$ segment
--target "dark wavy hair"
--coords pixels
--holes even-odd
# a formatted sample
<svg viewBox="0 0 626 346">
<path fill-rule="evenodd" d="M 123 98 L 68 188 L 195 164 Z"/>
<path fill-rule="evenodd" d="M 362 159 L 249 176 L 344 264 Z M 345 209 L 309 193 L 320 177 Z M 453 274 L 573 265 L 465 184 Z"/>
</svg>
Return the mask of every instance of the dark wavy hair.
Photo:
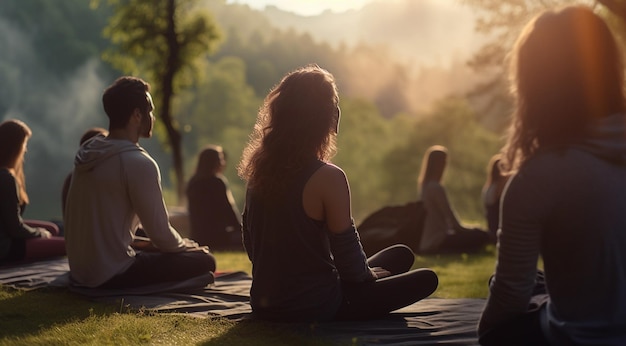
<svg viewBox="0 0 626 346">
<path fill-rule="evenodd" d="M 530 21 L 523 30 L 511 53 L 510 78 L 516 104 L 507 144 L 503 150 L 504 168 L 510 172 L 516 170 L 530 157 L 542 148 L 563 148 L 584 138 L 588 133 L 591 123 L 599 118 L 624 111 L 623 64 L 620 50 L 613 35 L 605 22 L 589 8 L 584 6 L 570 6 L 559 9 L 545 11 Z"/>
<path fill-rule="evenodd" d="M 23 173 L 24 144 L 32 135 L 31 129 L 23 122 L 19 120 L 11 119 L 0 123 L 0 166 L 9 169 L 14 176 L 18 187 L 18 195 L 20 203 L 28 204 L 29 200 L 26 190 L 24 172 Z"/>
<path fill-rule="evenodd" d="M 308 65 L 289 73 L 270 91 L 259 111 L 256 123 L 249 142 L 243 153 L 238 169 L 239 176 L 247 182 L 249 188 L 270 192 L 282 191 L 285 183 L 299 171 L 308 162 L 313 159 L 328 161 L 336 152 L 335 138 L 339 119 L 338 93 L 334 78 L 332 74 L 316 65 Z"/>
</svg>

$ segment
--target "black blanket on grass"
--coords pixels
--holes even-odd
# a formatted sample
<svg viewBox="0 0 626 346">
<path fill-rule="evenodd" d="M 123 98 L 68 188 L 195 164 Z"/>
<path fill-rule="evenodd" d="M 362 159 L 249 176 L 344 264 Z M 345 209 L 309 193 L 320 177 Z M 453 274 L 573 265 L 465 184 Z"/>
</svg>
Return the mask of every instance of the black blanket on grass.
<svg viewBox="0 0 626 346">
<path fill-rule="evenodd" d="M 249 292 L 251 277 L 243 272 L 223 273 L 216 275 L 215 283 L 201 290 L 190 290 L 186 287 L 193 286 L 194 282 L 184 282 L 166 286 L 162 285 L 146 287 L 130 290 L 110 290 L 78 288 L 70 285 L 68 264 L 66 257 L 39 262 L 0 267 L 0 284 L 17 289 L 32 290 L 47 287 L 66 287 L 70 290 L 99 302 L 121 304 L 136 309 L 146 308 L 156 312 L 171 313 L 184 313 L 199 317 L 218 316 L 239 320 L 248 318 L 251 311 L 249 303 Z M 484 299 L 451 299 L 429 298 L 394 312 L 381 319 L 366 321 L 318 323 L 313 326 L 294 325 L 295 329 L 306 330 L 307 334 L 337 342 L 359 345 L 477 345 L 475 330 L 479 316 L 484 304 Z"/>
</svg>

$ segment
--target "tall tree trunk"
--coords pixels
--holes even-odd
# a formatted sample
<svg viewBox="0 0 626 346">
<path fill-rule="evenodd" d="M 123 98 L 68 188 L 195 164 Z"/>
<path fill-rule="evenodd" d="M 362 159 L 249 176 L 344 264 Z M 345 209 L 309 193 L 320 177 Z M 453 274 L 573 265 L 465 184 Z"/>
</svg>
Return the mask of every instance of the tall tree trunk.
<svg viewBox="0 0 626 346">
<path fill-rule="evenodd" d="M 174 94 L 173 87 L 173 80 L 179 65 L 179 43 L 176 34 L 175 11 L 176 7 L 175 0 L 168 0 L 167 5 L 167 19 L 168 23 L 166 31 L 166 39 L 168 47 L 168 51 L 167 62 L 163 77 L 161 119 L 166 128 L 168 138 L 172 152 L 172 156 L 176 179 L 176 190 L 179 204 L 182 204 L 184 195 L 184 178 L 183 161 L 182 144 L 181 146 L 182 137 L 180 131 L 174 126 L 171 111 L 171 100 Z"/>
</svg>

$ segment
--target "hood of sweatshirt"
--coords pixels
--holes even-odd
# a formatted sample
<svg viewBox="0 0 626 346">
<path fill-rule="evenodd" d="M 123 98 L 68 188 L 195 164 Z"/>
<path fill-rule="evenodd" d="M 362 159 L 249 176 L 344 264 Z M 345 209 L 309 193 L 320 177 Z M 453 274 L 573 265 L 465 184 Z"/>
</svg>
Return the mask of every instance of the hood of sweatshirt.
<svg viewBox="0 0 626 346">
<path fill-rule="evenodd" d="M 74 160 L 75 169 L 80 170 L 87 171 L 92 169 L 107 159 L 122 152 L 135 151 L 143 151 L 145 150 L 138 145 L 128 140 L 116 139 L 112 139 L 108 138 L 103 135 L 98 135 L 83 144 L 78 151 Z"/>
<path fill-rule="evenodd" d="M 613 114 L 613 115 L 603 118 L 594 123 L 589 137 L 576 147 L 603 159 L 619 164 L 626 164 L 626 114 Z"/>
</svg>

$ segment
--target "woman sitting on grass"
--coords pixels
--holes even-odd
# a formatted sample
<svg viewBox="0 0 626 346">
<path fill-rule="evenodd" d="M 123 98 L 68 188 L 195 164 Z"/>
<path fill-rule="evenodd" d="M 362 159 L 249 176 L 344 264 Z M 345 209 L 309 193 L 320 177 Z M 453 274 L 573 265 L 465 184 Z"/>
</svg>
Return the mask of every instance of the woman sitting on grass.
<svg viewBox="0 0 626 346">
<path fill-rule="evenodd" d="M 212 251 L 243 251 L 240 214 L 233 197 L 226 178 L 223 174 L 226 164 L 225 155 L 221 146 L 209 145 L 201 151 L 198 157 L 196 171 L 188 183 L 186 191 L 188 202 L 188 211 L 191 228 L 190 238 L 202 246 L 209 246 Z"/>
<path fill-rule="evenodd" d="M 437 275 L 429 269 L 410 270 L 416 257 L 407 246 L 397 245 L 385 249 L 367 259 L 364 253 L 352 219 L 349 184 L 344 172 L 329 161 L 334 152 L 340 117 L 338 94 L 333 75 L 314 64 L 289 73 L 268 95 L 259 113 L 251 140 L 245 150 L 239 168 L 239 175 L 247 181 L 247 193 L 243 219 L 244 245 L 253 266 L 252 271 L 253 281 L 250 294 L 253 315 L 259 318 L 284 321 L 319 321 L 339 319 L 365 319 L 380 316 L 418 301 L 432 294 L 438 285 Z"/>
<path fill-rule="evenodd" d="M 498 256 L 495 274 L 490 283 L 490 292 L 478 329 L 481 345 L 626 345 L 626 116 L 625 111 L 622 55 L 607 24 L 588 7 L 575 6 L 543 12 L 528 23 L 513 48 L 511 74 L 516 106 L 511 129 L 503 159 L 507 168 L 516 172 L 504 192 Z M 545 286 L 543 273 L 537 271 L 538 256 L 542 256 L 545 272 Z"/>
<path fill-rule="evenodd" d="M 422 254 L 475 252 L 484 248 L 490 241 L 488 233 L 479 229 L 466 227 L 461 224 L 455 214 L 449 202 L 445 189 L 441 183 L 445 169 L 448 155 L 445 147 L 438 145 L 429 147 L 424 156 L 418 183 L 420 188 L 420 197 L 427 212 L 419 248 Z"/>
<path fill-rule="evenodd" d="M 0 124 L 0 264 L 7 262 L 23 260 L 35 260 L 65 255 L 65 245 L 64 238 L 58 236 L 59 230 L 56 225 L 50 222 L 34 220 L 23 220 L 22 215 L 29 200 L 26 192 L 23 165 L 28 140 L 32 134 L 30 128 L 20 120 L 6 120 Z"/>
</svg>

